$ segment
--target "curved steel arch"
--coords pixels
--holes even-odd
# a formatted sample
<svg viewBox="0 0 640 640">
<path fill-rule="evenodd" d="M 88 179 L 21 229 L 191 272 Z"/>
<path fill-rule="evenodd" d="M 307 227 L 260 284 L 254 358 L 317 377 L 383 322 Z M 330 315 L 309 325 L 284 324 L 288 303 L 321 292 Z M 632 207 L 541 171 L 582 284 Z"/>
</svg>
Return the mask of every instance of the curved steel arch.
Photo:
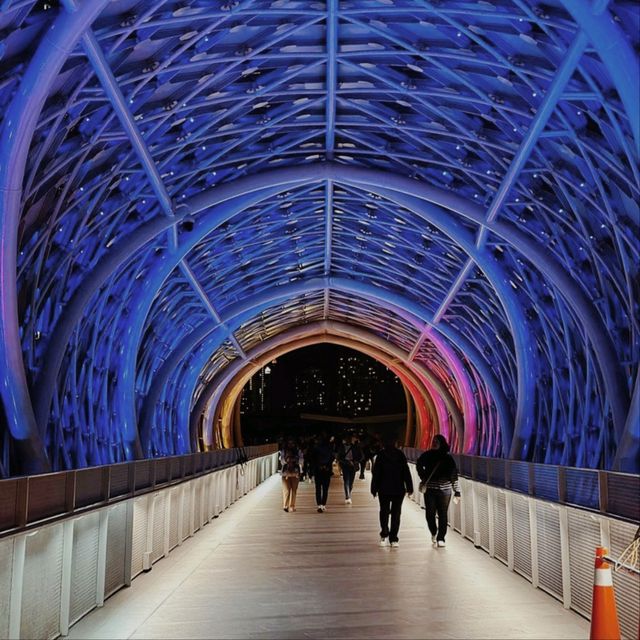
<svg viewBox="0 0 640 640">
<path fill-rule="evenodd" d="M 261 190 L 270 185 L 273 191 L 290 188 L 292 184 L 303 183 L 307 180 L 327 179 L 362 185 L 403 205 L 433 223 L 437 222 L 469 252 L 474 252 L 472 243 L 462 237 L 453 225 L 436 210 L 427 211 L 422 200 L 440 205 L 467 217 L 477 223 L 482 223 L 484 217 L 479 208 L 436 188 L 416 185 L 415 181 L 370 170 L 354 170 L 327 163 L 318 167 L 304 167 L 297 170 L 277 171 L 272 181 L 269 176 L 260 176 L 256 179 L 247 179 L 238 185 L 232 184 L 220 193 L 203 194 L 181 212 L 181 217 L 192 216 L 234 198 L 254 194 L 252 202 L 261 200 Z M 62 337 L 51 342 L 54 352 L 48 357 L 46 384 L 39 385 L 45 392 L 40 395 L 38 415 L 42 421 L 45 417 L 44 406 L 50 400 L 56 366 L 62 364 L 64 338 L 70 335 L 75 323 L 83 314 L 83 307 L 90 299 L 92 294 L 120 264 L 126 260 L 131 251 L 136 249 L 169 226 L 171 221 L 160 220 L 147 225 L 104 261 L 105 267 L 99 268 L 90 279 L 90 284 L 79 289 L 77 304 L 72 304 L 61 328 Z M 553 263 L 547 260 L 541 263 L 554 279 L 562 292 L 569 297 L 591 322 L 590 327 L 599 328 L 585 298 L 559 268 L 553 268 Z M 519 385 L 520 400 L 516 425 L 529 424 L 515 446 L 519 448 L 525 447 L 531 427 L 532 411 L 524 405 L 525 400 L 532 397 L 533 372 L 525 373 L 532 365 L 522 365 L 521 378 L 530 380 L 528 385 Z M 181 247 L 179 255 L 184 255 L 200 239 L 212 231 L 215 227 L 238 211 L 240 207 L 220 207 L 217 213 L 207 217 L 187 245 Z M 523 330 L 527 323 L 521 318 L 512 320 L 511 325 L 515 335 L 519 335 L 520 353 L 528 356 Z M 518 233 L 516 247 L 527 258 L 533 255 L 538 259 L 542 253 Z M 482 255 L 478 255 L 479 264 L 493 274 L 491 281 L 502 290 L 503 296 L 510 296 L 509 290 L 497 284 L 502 278 Z M 618 380 L 611 382 L 611 375 L 606 378 L 613 400 L 624 394 Z M 626 411 L 615 411 L 624 404 L 621 400 L 613 403 L 617 426 L 626 417 Z M 508 225 L 493 223 L 490 227 L 498 226 L 507 241 L 515 235 Z M 606 333 L 600 330 L 594 342 L 595 346 L 605 351 L 607 343 L 602 337 Z M 518 315 L 517 304 L 505 305 L 509 310 L 509 316 Z M 605 371 L 612 369 L 610 353 Z M 520 457 L 523 453 L 513 450 L 512 457 Z M 138 322 L 139 332 L 143 323 Z M 380 188 L 381 182 L 387 186 Z M 416 192 L 420 197 L 412 196 Z"/>
<path fill-rule="evenodd" d="M 385 307 L 405 316 L 417 328 L 422 329 L 425 325 L 424 310 L 410 300 L 396 295 L 392 300 L 384 289 L 348 280 L 331 278 L 285 286 L 266 293 L 261 297 L 241 304 L 230 310 L 221 321 L 231 332 L 235 331 L 246 319 L 275 303 L 308 292 L 333 289 L 364 296 L 369 299 L 376 300 Z M 467 340 L 452 328 L 438 326 L 433 329 L 442 334 L 445 340 L 455 345 L 468 356 L 472 365 L 476 367 L 485 380 L 490 390 L 498 412 L 503 440 L 508 447 L 512 436 L 512 419 L 506 398 L 492 371 L 485 365 L 481 357 Z M 195 373 L 200 370 L 208 358 L 208 354 L 225 335 L 225 331 L 217 332 L 217 325 L 211 323 L 185 339 L 184 344 L 165 362 L 146 399 L 143 412 L 146 417 L 143 427 L 148 434 L 150 425 L 153 414 L 153 405 L 176 365 L 188 356 L 196 344 L 215 330 L 218 336 L 212 346 L 203 352 L 201 359 L 194 364 Z M 190 396 L 194 391 L 188 386 L 186 392 Z"/>
<path fill-rule="evenodd" d="M 193 408 L 191 422 L 193 431 L 203 413 L 208 416 L 205 429 L 209 433 L 204 439 L 210 441 L 215 417 L 222 402 L 227 402 L 233 405 L 246 380 L 266 362 L 283 353 L 325 340 L 351 347 L 369 354 L 391 367 L 402 376 L 403 381 L 409 381 L 418 389 L 423 389 L 420 395 L 426 393 L 425 381 L 433 385 L 444 400 L 458 432 L 462 435 L 463 427 L 459 411 L 449 394 L 424 367 L 401 359 L 399 351 L 393 348 L 377 337 L 351 326 L 329 321 L 322 322 L 295 328 L 259 345 L 253 353 L 249 362 L 240 362 L 227 368 L 219 379 L 212 380 L 202 394 L 200 399 Z M 232 385 L 235 391 L 229 390 Z"/>
<path fill-rule="evenodd" d="M 552 396 L 554 407 L 535 407 L 539 441 L 553 462 L 553 440 L 579 431 L 579 454 L 571 459 L 594 466 L 613 463 L 637 470 L 638 324 L 634 317 L 633 266 L 637 259 L 638 154 L 637 37 L 629 29 L 639 8 L 616 2 L 585 3 L 563 0 L 546 16 L 546 8 L 504 1 L 493 14 L 467 6 L 467 23 L 460 22 L 456 2 L 436 7 L 408 0 L 363 11 L 336 2 L 302 13 L 272 6 L 262 17 L 258 0 L 243 2 L 233 11 L 193 6 L 188 17 L 155 4 L 135 18 L 99 1 L 45 12 L 33 1 L 3 4 L 10 40 L 0 48 L 9 64 L 0 69 L 0 105 L 7 106 L 0 151 L 1 280 L 0 305 L 3 418 L 32 469 L 46 466 L 27 386 L 55 371 L 48 388 L 56 392 L 51 415 L 45 408 L 47 448 L 65 456 L 64 465 L 84 464 L 95 452 L 81 442 L 85 428 L 60 436 L 50 433 L 52 423 L 81 425 L 96 393 L 105 407 L 88 415 L 90 426 L 109 433 L 108 403 L 113 399 L 124 416 L 167 351 L 177 345 L 176 332 L 189 332 L 188 309 L 228 309 L 234 285 L 246 295 L 301 278 L 351 277 L 415 297 L 442 330 L 478 331 L 471 346 L 507 389 L 515 386 L 510 337 L 502 335 L 505 320 L 495 306 L 494 293 L 469 259 L 461 265 L 457 248 L 433 230 L 426 231 L 434 250 L 412 251 L 420 231 L 405 212 L 394 229 L 393 206 L 382 205 L 372 238 L 366 237 L 368 195 L 326 178 L 322 212 L 312 220 L 313 201 L 287 202 L 303 225 L 275 250 L 262 246 L 263 274 L 253 264 L 251 284 L 232 271 L 242 264 L 212 237 L 208 245 L 223 250 L 224 261 L 207 260 L 202 250 L 180 268 L 194 289 L 185 298 L 179 277 L 168 277 L 157 298 L 175 290 L 185 304 L 164 303 L 166 318 L 154 306 L 149 328 L 170 335 L 167 347 L 139 340 L 125 297 L 138 289 L 130 282 L 153 269 L 153 259 L 135 258 L 102 287 L 94 319 L 76 324 L 83 308 L 81 288 L 98 282 L 96 265 L 131 228 L 159 224 L 160 215 L 183 219 L 195 193 L 210 190 L 223 193 L 237 172 L 259 175 L 278 163 L 292 167 L 326 158 L 352 173 L 373 168 L 384 174 L 383 190 L 394 175 L 407 174 L 414 185 L 429 184 L 452 194 L 462 236 L 473 234 L 483 256 L 503 250 L 498 239 L 507 238 L 505 263 L 495 273 L 512 275 L 519 291 L 512 297 L 530 322 L 542 328 L 537 335 L 516 335 L 520 380 L 529 347 L 553 372 L 546 393 L 543 370 L 534 391 Z M 173 222 L 162 235 L 152 235 L 153 249 L 177 250 L 179 228 Z M 43 365 L 54 322 L 67 329 L 59 355 Z M 155 46 L 140 46 L 133 65 L 129 56 L 133 42 L 151 43 L 161 31 L 166 55 L 154 60 Z M 273 52 L 287 47 L 301 55 L 304 64 L 288 70 Z M 325 315 L 350 313 L 345 300 L 325 296 Z M 392 187 L 390 202 L 421 200 L 414 190 Z M 393 337 L 408 350 L 412 334 L 400 317 Z M 92 66 L 85 65 L 72 46 L 83 35 Z M 134 352 L 131 360 L 116 347 L 123 334 Z M 201 286 L 218 268 L 222 274 L 208 290 Z M 284 212 L 274 226 L 283 234 L 289 229 Z M 236 225 L 237 237 L 250 254 L 246 233 Z M 158 103 L 159 87 L 177 104 Z M 318 241 L 317 224 L 324 219 L 324 248 Z M 410 289 L 416 261 L 421 287 Z M 271 31 L 270 15 L 287 22 Z M 363 301 L 365 326 L 374 307 Z M 30 44 L 43 38 L 29 64 Z M 126 433 L 136 432 L 131 410 Z M 302 258 L 282 259 L 300 247 Z M 241 355 L 242 347 L 231 331 L 230 338 Z M 178 395 L 181 408 L 188 401 L 183 390 Z M 123 432 L 110 431 L 117 445 Z M 186 22 L 194 29 L 182 39 Z M 6 446 L 0 472 L 6 473 Z M 95 34 L 89 27 L 101 15 Z M 542 334 L 554 344 L 540 345 Z M 593 46 L 584 50 L 585 33 Z"/>
<path fill-rule="evenodd" d="M 411 211 L 442 228 L 467 250 L 473 251 L 473 245 L 456 226 L 454 220 L 449 220 L 438 210 L 428 210 L 414 202 L 405 201 L 395 192 L 389 192 L 377 186 L 383 180 L 399 189 L 413 189 L 415 182 L 369 170 L 351 170 L 338 165 L 326 164 L 284 171 L 277 171 L 272 175 L 263 175 L 228 185 L 226 189 L 203 195 L 180 212 L 180 219 L 207 211 L 204 220 L 199 220 L 189 240 L 171 253 L 165 252 L 155 277 L 158 286 L 194 245 L 218 226 L 244 208 L 273 193 L 307 181 L 316 182 L 321 178 L 366 185 L 372 191 L 380 192 L 401 204 L 411 204 Z M 38 385 L 40 391 L 37 406 L 38 421 L 41 425 L 46 419 L 55 381 L 64 353 L 64 347 L 76 323 L 84 315 L 84 309 L 94 293 L 119 266 L 156 235 L 163 232 L 172 224 L 172 220 L 160 219 L 143 226 L 114 249 L 98 266 L 73 298 L 51 344 L 46 365 Z M 477 222 L 481 217 L 476 208 L 434 187 L 419 192 L 424 198 L 462 214 Z M 142 311 L 137 314 L 137 329 L 128 332 L 132 340 L 125 351 L 130 354 L 127 363 L 128 378 L 133 385 L 133 367 L 137 351 L 134 347 L 140 334 L 155 288 L 144 283 L 148 294 L 137 299 Z M 525 399 L 532 396 L 530 389 L 533 383 L 532 365 L 522 364 L 521 379 L 530 381 L 519 386 L 520 399 L 516 424 L 521 425 L 531 421 L 532 412 L 525 405 Z M 501 292 L 502 297 L 508 299 L 511 294 L 501 283 L 503 278 L 483 256 L 477 255 L 479 266 L 491 274 L 490 280 Z M 517 328 L 526 326 L 515 304 L 506 304 L 514 333 L 518 336 Z M 526 362 L 528 353 L 524 346 L 524 336 L 520 335 L 522 359 Z M 134 394 L 124 399 L 124 406 L 131 406 Z M 130 412 L 126 424 L 132 424 L 134 415 Z M 525 436 L 519 446 L 524 446 Z"/>
<path fill-rule="evenodd" d="M 35 421 L 31 399 L 28 392 L 23 358 L 21 352 L 18 325 L 16 274 L 17 240 L 23 177 L 30 142 L 49 89 L 66 59 L 84 33 L 107 4 L 107 0 L 86 3 L 72 15 L 64 13 L 50 26 L 47 36 L 37 49 L 21 82 L 20 89 L 11 102 L 4 120 L 0 142 L 0 199 L 0 369 L 2 377 L 0 392 L 5 404 L 5 413 L 9 428 L 16 442 L 23 450 L 20 458 L 25 470 L 35 472 L 48 470 L 49 465 Z"/>
<path fill-rule="evenodd" d="M 292 341 L 288 339 L 279 346 L 274 346 L 255 361 L 255 365 L 237 373 L 226 386 L 225 393 L 216 405 L 207 407 L 204 413 L 204 426 L 210 432 L 216 424 L 225 437 L 225 446 L 233 445 L 233 439 L 227 444 L 230 438 L 232 414 L 243 387 L 254 372 L 263 366 L 271 359 L 301 348 L 325 342 L 347 347 L 369 356 L 388 367 L 400 380 L 407 396 L 414 404 L 416 411 L 416 434 L 424 434 L 427 414 L 426 407 L 435 404 L 426 389 L 417 377 L 400 366 L 397 361 L 389 358 L 386 353 L 356 340 L 331 334 L 310 335 L 306 330 L 306 336 Z M 408 406 L 405 440 L 410 436 L 409 431 L 411 427 L 409 407 Z M 415 446 L 415 435 L 407 446 Z M 446 429 L 446 424 L 441 427 Z"/>
<path fill-rule="evenodd" d="M 244 385 L 255 371 L 272 359 L 301 348 L 325 342 L 350 348 L 365 354 L 388 367 L 401 380 L 407 399 L 407 415 L 405 437 L 406 446 L 419 446 L 418 443 L 426 440 L 435 433 L 448 432 L 448 421 L 438 424 L 427 433 L 427 407 L 436 407 L 427 385 L 412 373 L 407 371 L 395 360 L 389 358 L 386 353 L 360 341 L 345 336 L 329 333 L 319 335 L 309 335 L 305 338 L 298 339 L 293 342 L 287 339 L 280 346 L 274 346 L 255 362 L 258 367 L 249 367 L 245 372 L 240 371 L 228 384 L 223 395 L 215 407 L 208 407 L 205 412 L 205 425 L 219 425 L 223 434 L 229 434 L 233 409 L 228 409 L 236 406 Z M 412 401 L 415 408 L 415 422 L 416 430 L 411 438 L 412 421 L 408 403 Z"/>
</svg>

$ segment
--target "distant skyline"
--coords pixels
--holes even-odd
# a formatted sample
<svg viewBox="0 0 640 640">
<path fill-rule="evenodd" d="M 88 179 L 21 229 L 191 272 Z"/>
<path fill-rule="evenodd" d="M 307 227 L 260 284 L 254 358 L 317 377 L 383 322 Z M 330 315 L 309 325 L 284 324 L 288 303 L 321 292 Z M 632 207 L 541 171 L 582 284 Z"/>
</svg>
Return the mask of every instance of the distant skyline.
<svg viewBox="0 0 640 640">
<path fill-rule="evenodd" d="M 341 388 L 347 384 L 362 387 L 371 387 L 371 415 L 406 412 L 406 404 L 402 386 L 393 373 L 382 364 L 366 355 L 348 348 L 331 344 L 321 344 L 299 349 L 284 355 L 261 369 L 245 387 L 245 401 L 242 406 L 244 415 L 269 414 L 275 416 L 283 414 L 294 415 L 306 412 L 316 412 L 328 415 L 341 415 L 348 417 L 359 414 L 352 409 L 341 411 L 336 407 L 336 398 L 347 397 L 346 389 Z M 300 380 L 301 373 L 311 368 L 320 370 L 327 381 L 327 397 L 324 407 L 316 406 L 300 406 L 299 400 L 296 396 L 296 376 Z M 366 367 L 379 382 L 372 384 L 360 376 L 355 381 L 348 378 L 342 381 L 339 377 L 340 356 L 355 358 L 360 369 Z M 256 407 L 261 379 L 264 379 L 264 389 L 263 410 L 255 411 Z M 253 393 L 256 400 L 252 402 L 248 399 Z M 268 366 L 269 373 L 264 376 Z"/>
</svg>

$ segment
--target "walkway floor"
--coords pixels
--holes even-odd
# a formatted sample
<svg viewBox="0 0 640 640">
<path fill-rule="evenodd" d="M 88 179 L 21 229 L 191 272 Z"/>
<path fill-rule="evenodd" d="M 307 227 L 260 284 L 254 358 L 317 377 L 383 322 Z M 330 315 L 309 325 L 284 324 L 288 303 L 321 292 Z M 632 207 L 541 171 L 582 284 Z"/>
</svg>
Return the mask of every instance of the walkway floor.
<svg viewBox="0 0 640 640">
<path fill-rule="evenodd" d="M 340 478 L 333 479 L 327 512 L 320 514 L 315 511 L 314 485 L 302 484 L 298 494 L 298 511 L 288 514 L 281 509 L 280 479 L 276 475 L 235 504 L 143 575 L 73 627 L 70 638 L 369 638 L 404 639 L 496 638 L 576 639 L 589 637 L 589 623 L 517 575 L 457 534 L 450 531 L 445 549 L 433 549 L 425 530 L 424 512 L 408 498 L 404 503 L 399 549 L 378 546 L 377 503 L 368 492 L 369 480 L 356 480 L 352 505 L 344 505 Z"/>
</svg>

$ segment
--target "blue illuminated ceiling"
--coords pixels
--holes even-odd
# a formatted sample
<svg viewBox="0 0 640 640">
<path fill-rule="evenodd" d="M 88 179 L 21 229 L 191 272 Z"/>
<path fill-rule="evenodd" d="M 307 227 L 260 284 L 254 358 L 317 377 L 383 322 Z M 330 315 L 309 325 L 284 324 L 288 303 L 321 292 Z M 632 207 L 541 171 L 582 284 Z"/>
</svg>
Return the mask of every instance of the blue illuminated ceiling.
<svg viewBox="0 0 640 640">
<path fill-rule="evenodd" d="M 413 396 L 420 413 L 415 445 L 437 430 L 450 435 L 458 452 L 576 466 L 638 471 L 639 341 L 639 62 L 640 5 L 633 0 L 497 0 L 489 2 L 393 0 L 260 1 L 4 0 L 0 5 L 0 269 L 1 475 L 108 463 L 143 456 L 170 455 L 233 442 L 213 426 L 225 383 L 269 350 L 294 341 L 296 330 L 319 336 L 346 335 L 387 355 L 424 394 Z"/>
</svg>

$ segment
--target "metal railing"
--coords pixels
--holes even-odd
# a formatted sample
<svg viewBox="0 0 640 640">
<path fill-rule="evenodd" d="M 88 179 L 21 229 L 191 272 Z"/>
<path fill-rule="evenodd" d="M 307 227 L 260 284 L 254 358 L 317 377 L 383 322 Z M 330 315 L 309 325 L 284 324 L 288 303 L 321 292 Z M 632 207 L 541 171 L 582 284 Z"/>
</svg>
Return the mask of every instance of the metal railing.
<svg viewBox="0 0 640 640">
<path fill-rule="evenodd" d="M 640 523 L 640 475 L 582 468 L 566 467 L 494 458 L 454 454 L 460 475 L 467 478 L 493 486 L 507 489 L 551 502 L 579 507 L 635 523 Z M 409 462 L 415 462 L 424 450 L 405 447 L 404 451 Z"/>
<path fill-rule="evenodd" d="M 0 537 L 14 534 L 37 526 L 91 510 L 198 477 L 219 469 L 241 463 L 246 460 L 264 456 L 277 451 L 277 444 L 268 444 L 242 448 L 224 449 L 186 455 L 139 460 L 117 464 L 0 480 Z"/>
</svg>

